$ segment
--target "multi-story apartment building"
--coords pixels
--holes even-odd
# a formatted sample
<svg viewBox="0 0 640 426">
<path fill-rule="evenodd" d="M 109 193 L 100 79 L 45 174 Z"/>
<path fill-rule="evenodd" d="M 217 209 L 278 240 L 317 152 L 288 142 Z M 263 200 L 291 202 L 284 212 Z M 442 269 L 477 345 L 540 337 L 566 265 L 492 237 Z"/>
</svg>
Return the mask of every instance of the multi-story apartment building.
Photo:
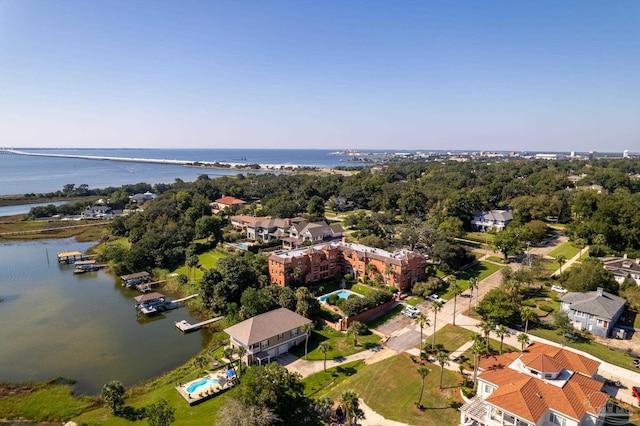
<svg viewBox="0 0 640 426">
<path fill-rule="evenodd" d="M 323 243 L 293 250 L 276 252 L 269 257 L 269 270 L 271 281 L 281 286 L 290 286 L 297 281 L 304 284 L 308 284 L 333 277 L 337 274 L 350 274 L 357 280 L 367 276 L 372 279 L 378 278 L 388 285 L 396 287 L 401 291 L 407 290 L 415 283 L 424 279 L 426 263 L 426 258 L 421 254 L 404 249 L 391 252 L 354 243 L 347 243 L 343 241 Z"/>
</svg>

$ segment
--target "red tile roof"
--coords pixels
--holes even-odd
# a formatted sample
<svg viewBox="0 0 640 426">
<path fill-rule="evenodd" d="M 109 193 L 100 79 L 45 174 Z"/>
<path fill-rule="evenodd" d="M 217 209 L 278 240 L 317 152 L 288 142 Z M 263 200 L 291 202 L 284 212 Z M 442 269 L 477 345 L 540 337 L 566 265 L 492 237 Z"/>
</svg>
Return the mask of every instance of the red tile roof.
<svg viewBox="0 0 640 426">
<path fill-rule="evenodd" d="M 597 370 L 600 363 L 567 350 L 535 342 L 529 350 L 520 356 L 520 360 L 531 368 L 540 371 L 547 369 L 555 370 L 564 368 L 575 373 L 561 386 L 551 380 L 545 381 L 508 367 L 520 354 L 512 353 L 483 359 L 480 365 L 485 370 L 479 375 L 479 379 L 498 386 L 496 390 L 486 398 L 487 402 L 503 410 L 533 423 L 537 423 L 549 408 L 579 421 L 587 413 L 598 415 L 608 400 L 608 395 L 601 391 L 603 384 L 591 377 Z"/>
<path fill-rule="evenodd" d="M 230 205 L 235 204 L 246 204 L 246 201 L 229 196 L 224 196 L 214 201 L 217 203 Z"/>
</svg>

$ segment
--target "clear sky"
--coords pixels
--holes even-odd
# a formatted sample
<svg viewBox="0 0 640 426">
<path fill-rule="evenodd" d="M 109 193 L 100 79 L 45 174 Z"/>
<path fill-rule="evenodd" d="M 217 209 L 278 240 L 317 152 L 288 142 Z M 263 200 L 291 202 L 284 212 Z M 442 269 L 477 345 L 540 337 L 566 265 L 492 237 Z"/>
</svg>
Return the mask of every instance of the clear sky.
<svg viewBox="0 0 640 426">
<path fill-rule="evenodd" d="M 640 0 L 430 1 L 375 0 L 205 1 L 0 0 L 0 146 L 30 147 L 291 148 L 429 149 L 580 151 L 640 151 Z"/>
</svg>

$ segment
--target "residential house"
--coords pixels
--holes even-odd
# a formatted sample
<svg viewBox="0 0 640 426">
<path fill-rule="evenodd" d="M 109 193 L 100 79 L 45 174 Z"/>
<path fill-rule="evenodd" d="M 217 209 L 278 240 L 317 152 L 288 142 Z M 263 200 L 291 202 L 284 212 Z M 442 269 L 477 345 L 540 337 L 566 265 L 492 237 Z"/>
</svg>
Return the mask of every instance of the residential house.
<svg viewBox="0 0 640 426">
<path fill-rule="evenodd" d="M 333 210 L 341 212 L 349 211 L 355 209 L 356 205 L 354 201 L 350 200 L 345 197 L 335 197 L 330 200 L 328 204 L 333 206 Z"/>
<path fill-rule="evenodd" d="M 280 308 L 255 316 L 223 330 L 230 336 L 230 343 L 233 348 L 243 347 L 246 351 L 243 359 L 247 364 L 258 363 L 269 363 L 273 357 L 286 353 L 292 348 L 305 342 L 306 334 L 302 332 L 302 327 L 312 321 L 286 308 Z"/>
<path fill-rule="evenodd" d="M 280 239 L 289 235 L 289 230 L 292 225 L 292 219 L 264 218 L 261 220 L 247 225 L 247 239 L 255 241 L 259 241 L 260 240 L 266 242 L 276 239 Z"/>
<path fill-rule="evenodd" d="M 81 214 L 81 219 L 106 219 L 114 217 L 113 211 L 110 206 L 100 205 L 94 205 L 96 206 L 88 205 Z"/>
<path fill-rule="evenodd" d="M 507 210 L 492 210 L 476 213 L 471 221 L 471 225 L 473 229 L 484 232 L 489 230 L 500 231 L 504 230 L 505 228 L 513 219 L 512 213 Z"/>
<path fill-rule="evenodd" d="M 230 223 L 234 228 L 242 230 L 246 230 L 247 226 L 256 222 L 257 222 L 272 218 L 270 216 L 264 217 L 258 217 L 246 215 L 235 215 L 230 217 Z"/>
<path fill-rule="evenodd" d="M 311 242 L 311 243 L 342 238 L 344 230 L 340 224 L 336 224 L 328 225 L 325 221 L 307 223 L 303 222 L 293 223 L 289 229 L 289 237 L 283 239 L 283 248 L 297 248 L 305 242 Z"/>
<path fill-rule="evenodd" d="M 622 284 L 626 281 L 634 282 L 638 285 L 640 285 L 640 259 L 630 260 L 625 256 L 621 258 L 607 258 L 603 259 L 604 268 L 612 273 L 619 284 Z"/>
<path fill-rule="evenodd" d="M 136 203 L 140 204 L 154 199 L 156 195 L 148 191 L 144 193 L 137 193 L 131 196 L 129 196 L 130 201 Z"/>
<path fill-rule="evenodd" d="M 596 291 L 592 291 L 583 293 L 573 292 L 566 293 L 561 299 L 561 312 L 566 312 L 574 328 L 581 330 L 586 330 L 595 335 L 602 337 L 609 337 L 613 329 L 616 322 L 624 311 L 625 299 L 619 297 L 604 291 L 601 287 Z"/>
<path fill-rule="evenodd" d="M 210 204 L 213 214 L 223 210 L 228 207 L 235 211 L 239 210 L 244 207 L 248 203 L 246 201 L 229 196 L 223 196 Z"/>
<path fill-rule="evenodd" d="M 477 395 L 460 408 L 461 414 L 460 425 L 503 426 L 550 426 L 554 425 L 567 426 L 604 426 L 607 404 L 610 395 L 602 391 L 603 383 L 594 378 L 601 363 L 568 350 L 536 342 L 523 353 L 511 353 L 482 359 L 479 365 L 478 386 Z"/>
<path fill-rule="evenodd" d="M 426 258 L 419 253 L 403 249 L 391 252 L 358 244 L 334 241 L 286 251 L 279 251 L 272 254 L 269 258 L 269 272 L 271 281 L 281 286 L 291 286 L 298 281 L 304 284 L 308 284 L 333 277 L 338 274 L 350 274 L 357 279 L 362 279 L 366 277 L 379 280 L 402 291 L 408 290 L 413 284 L 424 279 L 426 263 Z"/>
</svg>

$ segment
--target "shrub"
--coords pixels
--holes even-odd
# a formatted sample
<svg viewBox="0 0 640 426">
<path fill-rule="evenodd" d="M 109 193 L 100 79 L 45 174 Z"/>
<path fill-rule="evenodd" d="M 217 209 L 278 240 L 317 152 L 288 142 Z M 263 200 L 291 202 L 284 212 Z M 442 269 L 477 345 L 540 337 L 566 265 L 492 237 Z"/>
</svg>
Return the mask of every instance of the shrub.
<svg viewBox="0 0 640 426">
<path fill-rule="evenodd" d="M 528 307 L 536 307 L 536 303 L 534 301 L 530 300 L 526 300 L 522 302 L 522 305 Z"/>
<path fill-rule="evenodd" d="M 340 299 L 338 295 L 334 293 L 335 294 L 331 294 L 327 299 L 326 302 L 331 305 L 336 305 L 338 301 Z"/>
<path fill-rule="evenodd" d="M 554 308 L 553 307 L 549 305 L 544 304 L 540 306 L 539 305 L 539 309 L 545 312 L 553 312 Z"/>
<path fill-rule="evenodd" d="M 556 302 L 560 302 L 560 297 L 556 295 L 552 295 L 551 298 L 552 300 Z"/>
<path fill-rule="evenodd" d="M 368 296 L 352 298 L 343 301 L 341 308 L 346 316 L 352 316 L 373 308 L 381 305 L 391 300 L 392 297 L 390 293 L 385 291 L 372 291 Z"/>
<path fill-rule="evenodd" d="M 320 318 L 324 319 L 331 322 L 338 322 L 341 318 L 341 316 L 336 313 L 323 308 L 323 309 L 320 310 L 320 315 L 319 313 Z"/>
</svg>

